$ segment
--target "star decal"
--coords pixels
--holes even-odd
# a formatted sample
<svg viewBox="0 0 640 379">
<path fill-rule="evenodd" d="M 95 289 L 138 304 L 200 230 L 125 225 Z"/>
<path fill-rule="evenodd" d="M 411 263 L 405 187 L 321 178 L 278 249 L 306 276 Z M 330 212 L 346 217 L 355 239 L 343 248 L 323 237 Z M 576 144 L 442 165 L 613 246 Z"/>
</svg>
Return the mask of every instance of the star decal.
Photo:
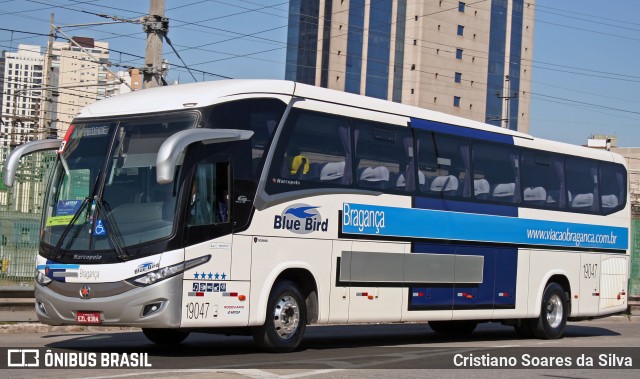
<svg viewBox="0 0 640 379">
<path fill-rule="evenodd" d="M 222 273 L 221 278 L 223 280 L 225 280 L 226 276 L 226 274 L 224 273 Z"/>
<path fill-rule="evenodd" d="M 201 279 L 205 279 L 206 274 L 203 272 L 200 274 Z"/>
<path fill-rule="evenodd" d="M 194 275 L 194 279 L 198 279 L 199 274 L 198 273 L 197 271 Z"/>
<path fill-rule="evenodd" d="M 220 276 L 219 273 L 216 272 L 214 276 L 216 281 L 217 280 L 218 280 Z"/>
<path fill-rule="evenodd" d="M 207 275 L 209 280 L 212 280 L 213 276 L 213 275 L 211 272 Z"/>
</svg>

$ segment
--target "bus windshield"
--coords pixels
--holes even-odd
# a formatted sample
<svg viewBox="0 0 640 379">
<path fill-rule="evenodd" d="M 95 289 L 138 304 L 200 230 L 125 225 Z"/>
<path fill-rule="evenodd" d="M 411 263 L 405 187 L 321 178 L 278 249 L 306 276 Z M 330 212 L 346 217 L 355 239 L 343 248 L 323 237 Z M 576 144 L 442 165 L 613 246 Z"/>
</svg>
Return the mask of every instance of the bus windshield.
<svg viewBox="0 0 640 379">
<path fill-rule="evenodd" d="M 83 123 L 73 125 L 59 152 L 59 159 L 54 171 L 51 184 L 45 205 L 43 242 L 60 249 L 78 251 L 115 249 L 120 250 L 130 246 L 169 236 L 172 231 L 177 195 L 173 183 L 161 185 L 156 182 L 156 157 L 159 148 L 168 137 L 179 131 L 195 127 L 197 119 L 195 112 L 170 115 Z"/>
</svg>

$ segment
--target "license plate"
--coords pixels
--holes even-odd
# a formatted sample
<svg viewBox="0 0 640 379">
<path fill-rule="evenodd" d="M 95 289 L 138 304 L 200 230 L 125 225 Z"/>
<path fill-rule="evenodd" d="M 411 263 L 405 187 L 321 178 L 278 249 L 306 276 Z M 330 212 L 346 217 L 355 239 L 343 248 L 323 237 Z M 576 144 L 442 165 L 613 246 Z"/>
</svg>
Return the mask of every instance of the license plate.
<svg viewBox="0 0 640 379">
<path fill-rule="evenodd" d="M 85 324 L 100 324 L 101 322 L 100 317 L 100 313 L 98 312 L 82 312 L 80 311 L 76 313 L 76 320 L 78 323 Z"/>
</svg>

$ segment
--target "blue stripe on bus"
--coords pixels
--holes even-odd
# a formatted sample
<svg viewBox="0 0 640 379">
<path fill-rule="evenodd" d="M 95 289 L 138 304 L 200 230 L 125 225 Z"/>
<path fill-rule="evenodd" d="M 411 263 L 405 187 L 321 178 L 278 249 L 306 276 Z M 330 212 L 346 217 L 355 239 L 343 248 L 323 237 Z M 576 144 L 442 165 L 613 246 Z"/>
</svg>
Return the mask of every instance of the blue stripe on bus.
<svg viewBox="0 0 640 379">
<path fill-rule="evenodd" d="M 483 283 L 475 284 L 454 284 L 432 285 L 411 287 L 409 293 L 409 310 L 434 310 L 497 309 L 515 309 L 515 298 L 517 283 L 517 248 L 509 247 L 493 247 L 428 243 L 413 243 L 413 253 L 449 254 L 484 256 Z"/>
<path fill-rule="evenodd" d="M 76 264 L 46 264 L 42 265 L 37 265 L 37 269 L 39 270 L 43 270 L 48 267 L 50 269 L 68 269 L 75 270 L 79 269 L 80 265 Z"/>
<path fill-rule="evenodd" d="M 598 225 L 507 217 L 481 214 L 475 214 L 423 209 L 391 207 L 361 204 L 343 203 L 341 232 L 347 234 L 385 237 L 477 242 L 533 246 L 548 246 L 583 249 L 587 248 L 623 250 L 628 249 L 628 228 Z"/>
<path fill-rule="evenodd" d="M 494 204 L 481 203 L 466 201 L 459 201 L 446 199 L 419 197 L 415 197 L 413 207 L 421 209 L 429 209 L 447 211 L 492 215 L 512 217 L 518 217 L 518 207 Z"/>
<path fill-rule="evenodd" d="M 38 270 L 44 270 L 46 276 L 53 280 L 61 282 L 66 282 L 67 275 L 68 276 L 78 277 L 77 271 L 81 266 L 78 264 L 60 264 L 47 260 L 46 264 L 37 265 L 36 268 Z"/>
<path fill-rule="evenodd" d="M 424 130 L 449 134 L 458 136 L 471 138 L 513 145 L 514 141 L 512 136 L 499 133 L 495 133 L 477 129 L 469 128 L 448 124 L 433 121 L 414 118 L 411 118 L 411 127 Z"/>
</svg>

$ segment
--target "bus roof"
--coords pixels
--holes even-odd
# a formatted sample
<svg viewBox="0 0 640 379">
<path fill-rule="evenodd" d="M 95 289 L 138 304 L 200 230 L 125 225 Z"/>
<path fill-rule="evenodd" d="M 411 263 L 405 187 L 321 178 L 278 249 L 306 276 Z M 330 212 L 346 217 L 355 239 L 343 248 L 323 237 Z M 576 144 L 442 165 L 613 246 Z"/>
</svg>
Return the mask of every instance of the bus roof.
<svg viewBox="0 0 640 379">
<path fill-rule="evenodd" d="M 81 118 L 91 118 L 150 113 L 203 107 L 221 102 L 223 98 L 237 95 L 254 94 L 296 96 L 304 98 L 402 116 L 429 120 L 487 131 L 521 138 L 524 145 L 531 143 L 538 145 L 542 143 L 547 150 L 563 152 L 580 156 L 588 156 L 605 160 L 624 161 L 611 152 L 585 148 L 570 144 L 535 138 L 529 135 L 457 116 L 399 103 L 283 80 L 251 79 L 231 79 L 152 88 L 107 98 L 86 106 L 76 117 Z"/>
<path fill-rule="evenodd" d="M 219 103 L 221 98 L 235 95 L 259 93 L 292 95 L 295 87 L 294 82 L 280 80 L 222 80 L 158 87 L 132 92 L 100 100 L 83 108 L 76 117 L 81 118 L 107 117 L 112 116 L 137 114 L 186 109 Z"/>
</svg>

